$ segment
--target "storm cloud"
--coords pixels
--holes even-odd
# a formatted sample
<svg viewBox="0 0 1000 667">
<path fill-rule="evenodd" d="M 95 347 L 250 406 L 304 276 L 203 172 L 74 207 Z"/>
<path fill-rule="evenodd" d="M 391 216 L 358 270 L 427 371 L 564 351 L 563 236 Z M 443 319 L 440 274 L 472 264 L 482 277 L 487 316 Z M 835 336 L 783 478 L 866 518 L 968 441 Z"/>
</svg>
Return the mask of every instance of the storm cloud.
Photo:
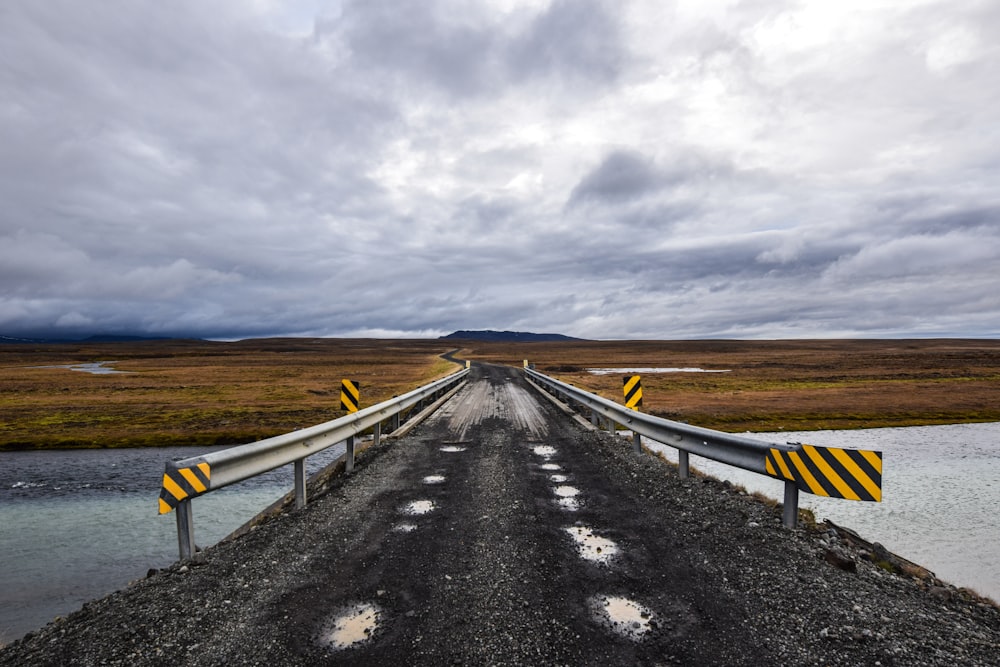
<svg viewBox="0 0 1000 667">
<path fill-rule="evenodd" d="M 343 336 L 437 336 L 455 329 L 549 330 L 587 338 L 990 336 L 1000 335 L 1000 143 L 997 139 L 1000 6 L 968 0 L 911 3 L 567 0 L 397 1 L 101 2 L 11 0 L 0 8 L 0 336 L 78 337 L 102 333 L 230 338 L 276 335 Z"/>
</svg>

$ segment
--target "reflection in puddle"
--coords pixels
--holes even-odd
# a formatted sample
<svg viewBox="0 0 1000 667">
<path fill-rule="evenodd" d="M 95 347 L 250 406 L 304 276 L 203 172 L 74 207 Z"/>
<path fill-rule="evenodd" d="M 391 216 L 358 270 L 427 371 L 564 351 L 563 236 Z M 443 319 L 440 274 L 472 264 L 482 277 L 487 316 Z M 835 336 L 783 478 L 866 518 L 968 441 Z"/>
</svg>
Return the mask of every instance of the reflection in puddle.
<svg viewBox="0 0 1000 667">
<path fill-rule="evenodd" d="M 442 475 L 430 475 L 423 478 L 423 482 L 426 484 L 440 484 L 445 481 L 445 477 Z"/>
<path fill-rule="evenodd" d="M 345 649 L 369 640 L 377 628 L 381 611 L 374 605 L 365 603 L 351 606 L 338 616 L 321 636 L 321 643 L 331 648 L 338 649 Z"/>
<path fill-rule="evenodd" d="M 575 512 L 575 511 L 579 510 L 580 506 L 579 501 L 575 498 L 569 497 L 567 498 L 561 498 L 557 501 L 559 505 L 562 509 Z"/>
<path fill-rule="evenodd" d="M 393 530 L 397 532 L 402 532 L 406 533 L 415 531 L 418 527 L 414 524 L 406 523 L 402 523 L 394 525 Z"/>
<path fill-rule="evenodd" d="M 538 446 L 533 449 L 534 453 L 545 458 L 549 458 L 556 455 L 557 451 L 555 447 L 549 446 Z"/>
<path fill-rule="evenodd" d="M 594 562 L 606 564 L 619 552 L 617 545 L 611 540 L 595 535 L 590 528 L 577 526 L 565 529 L 574 539 L 581 557 Z"/>
<path fill-rule="evenodd" d="M 554 483 L 561 483 L 565 482 L 569 479 L 566 475 L 558 474 L 550 475 L 550 480 Z"/>
<path fill-rule="evenodd" d="M 565 485 L 554 487 L 553 491 L 558 497 L 558 503 L 562 509 L 569 511 L 577 511 L 580 506 L 579 502 L 576 497 L 581 493 L 576 487 Z"/>
<path fill-rule="evenodd" d="M 591 604 L 597 621 L 614 632 L 628 639 L 638 640 L 651 629 L 650 620 L 653 614 L 648 608 L 624 597 L 601 596 L 592 599 Z"/>
<path fill-rule="evenodd" d="M 405 514 L 414 515 L 420 515 L 429 513 L 435 509 L 435 505 L 433 501 L 429 500 L 421 500 L 417 501 L 413 501 L 406 505 L 402 510 Z"/>
<path fill-rule="evenodd" d="M 440 447 L 440 451 L 445 452 L 463 452 L 467 449 L 465 447 L 453 446 L 444 446 Z"/>
<path fill-rule="evenodd" d="M 43 366 L 36 366 L 31 368 L 49 369 L 60 368 L 97 375 L 124 374 L 130 374 L 130 371 L 120 371 L 109 367 L 110 364 L 118 363 L 115 361 L 104 361 L 98 362 L 65 365 Z"/>
<path fill-rule="evenodd" d="M 560 465 L 551 463 L 541 464 L 541 469 L 551 471 L 555 471 L 562 470 L 562 467 Z"/>
</svg>

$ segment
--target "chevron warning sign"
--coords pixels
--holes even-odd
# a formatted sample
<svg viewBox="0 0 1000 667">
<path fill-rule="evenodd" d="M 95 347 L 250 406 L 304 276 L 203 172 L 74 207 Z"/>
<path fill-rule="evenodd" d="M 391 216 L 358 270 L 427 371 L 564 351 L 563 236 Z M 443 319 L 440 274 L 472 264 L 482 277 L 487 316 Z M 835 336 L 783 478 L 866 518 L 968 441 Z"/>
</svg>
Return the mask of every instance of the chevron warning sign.
<svg viewBox="0 0 1000 667">
<path fill-rule="evenodd" d="M 354 380 L 343 379 L 341 393 L 341 409 L 351 413 L 358 411 L 360 402 L 360 383 Z"/>
<path fill-rule="evenodd" d="M 171 468 L 169 463 L 164 474 L 161 492 L 159 498 L 159 513 L 164 514 L 173 511 L 181 501 L 200 495 L 209 490 L 211 476 L 210 465 L 203 461 L 193 466 L 182 468 Z"/>
<path fill-rule="evenodd" d="M 795 450 L 770 449 L 766 455 L 765 467 L 768 474 L 776 478 L 795 482 L 800 490 L 819 495 L 854 500 L 881 502 L 882 452 L 878 451 L 840 449 L 799 444 Z"/>
<path fill-rule="evenodd" d="M 625 406 L 632 409 L 642 406 L 642 396 L 641 379 L 638 374 L 633 376 L 627 376 L 623 378 L 623 391 L 625 399 Z"/>
</svg>

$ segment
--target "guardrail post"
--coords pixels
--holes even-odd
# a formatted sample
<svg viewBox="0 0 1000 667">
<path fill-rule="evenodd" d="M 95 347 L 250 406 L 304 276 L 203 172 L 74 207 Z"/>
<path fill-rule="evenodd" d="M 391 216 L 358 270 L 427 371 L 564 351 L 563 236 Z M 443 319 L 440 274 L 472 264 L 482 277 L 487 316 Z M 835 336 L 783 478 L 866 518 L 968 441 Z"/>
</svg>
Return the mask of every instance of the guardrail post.
<svg viewBox="0 0 1000 667">
<path fill-rule="evenodd" d="M 381 422 L 377 422 L 373 427 L 373 446 L 378 446 L 380 442 L 381 438 Z"/>
<path fill-rule="evenodd" d="M 599 415 L 595 410 L 591 410 L 590 419 L 592 425 L 596 427 L 599 426 Z"/>
<path fill-rule="evenodd" d="M 346 450 L 345 469 L 345 473 L 349 474 L 353 472 L 355 460 L 355 436 L 351 435 L 345 441 Z"/>
<path fill-rule="evenodd" d="M 642 452 L 641 435 L 637 431 L 633 431 L 633 435 L 632 438 L 634 453 L 641 454 Z"/>
<path fill-rule="evenodd" d="M 799 499 L 798 488 L 794 482 L 790 481 L 785 481 L 784 488 L 784 502 L 782 520 L 784 528 L 793 528 L 797 527 L 798 513 L 798 503 Z"/>
<path fill-rule="evenodd" d="M 305 458 L 294 461 L 294 477 L 295 499 L 295 507 L 298 509 L 304 508 L 307 504 L 306 491 L 306 477 Z"/>
<path fill-rule="evenodd" d="M 400 412 L 397 411 L 392 415 L 391 420 L 391 431 L 395 431 L 400 428 L 401 422 Z"/>
<path fill-rule="evenodd" d="M 190 499 L 180 501 L 176 508 L 176 517 L 178 537 L 179 553 L 180 560 L 188 560 L 193 556 L 195 551 L 193 514 Z"/>
<path fill-rule="evenodd" d="M 689 452 L 682 450 L 678 450 L 678 473 L 680 478 L 685 479 L 690 476 L 689 461 Z"/>
</svg>

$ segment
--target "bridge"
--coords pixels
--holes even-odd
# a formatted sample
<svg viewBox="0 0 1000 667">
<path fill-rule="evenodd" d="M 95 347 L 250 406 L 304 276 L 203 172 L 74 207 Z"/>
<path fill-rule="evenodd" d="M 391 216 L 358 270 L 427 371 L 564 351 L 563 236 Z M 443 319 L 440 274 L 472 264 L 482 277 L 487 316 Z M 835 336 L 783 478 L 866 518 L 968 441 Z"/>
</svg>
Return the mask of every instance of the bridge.
<svg viewBox="0 0 1000 667">
<path fill-rule="evenodd" d="M 914 664 L 991 664 L 1000 645 L 1000 617 L 994 607 L 932 592 L 941 582 L 891 574 L 891 563 L 875 561 L 847 535 L 831 530 L 784 528 L 781 510 L 719 481 L 680 475 L 677 467 L 648 454 L 637 457 L 630 442 L 596 428 L 529 384 L 520 369 L 476 364 L 463 387 L 408 435 L 378 442 L 361 453 L 351 473 L 334 476 L 321 495 L 134 584 L 0 651 L 0 665 L 48 664 L 307 665 L 605 665 Z"/>
</svg>

